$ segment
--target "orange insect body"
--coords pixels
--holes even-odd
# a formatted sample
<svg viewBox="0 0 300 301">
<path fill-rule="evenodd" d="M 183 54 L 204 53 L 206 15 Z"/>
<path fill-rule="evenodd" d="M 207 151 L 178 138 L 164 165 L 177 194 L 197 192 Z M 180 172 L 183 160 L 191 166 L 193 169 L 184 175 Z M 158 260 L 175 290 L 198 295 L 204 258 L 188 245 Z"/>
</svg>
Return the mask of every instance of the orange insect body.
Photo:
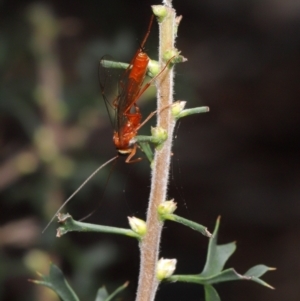
<svg viewBox="0 0 300 301">
<path fill-rule="evenodd" d="M 131 69 L 127 69 L 125 74 L 129 73 L 124 89 L 113 103 L 117 111 L 117 130 L 114 131 L 113 141 L 117 149 L 120 154 L 132 154 L 127 162 L 131 159 L 135 152 L 136 146 L 131 147 L 130 142 L 137 134 L 138 129 L 140 128 L 142 116 L 139 109 L 136 104 L 136 102 L 143 92 L 142 85 L 146 75 L 148 64 L 150 59 L 146 53 L 139 51 L 134 58 L 131 65 Z M 123 80 L 120 84 L 122 91 Z M 130 111 L 134 108 L 134 112 Z"/>
<path fill-rule="evenodd" d="M 149 35 L 153 21 L 153 17 L 152 15 L 149 25 L 148 30 L 141 45 L 139 50 L 136 53 L 129 66 L 124 73 L 119 84 L 120 92 L 117 98 L 113 101 L 113 105 L 116 109 L 116 126 L 113 137 L 113 141 L 119 153 L 124 155 L 128 155 L 126 162 L 129 163 L 131 159 L 136 153 L 136 144 L 131 145 L 131 141 L 137 134 L 138 129 L 141 127 L 141 122 L 142 116 L 136 103 L 139 98 L 149 86 L 149 83 L 142 87 L 147 71 L 148 66 L 150 59 L 146 53 L 143 50 L 144 45 Z"/>
<path fill-rule="evenodd" d="M 137 55 L 135 57 L 132 64 L 132 67 L 129 74 L 128 79 L 128 86 L 127 93 L 128 91 L 127 98 L 128 98 L 125 102 L 129 104 L 128 109 L 131 107 L 134 102 L 139 96 L 142 84 L 145 78 L 148 66 L 150 60 L 147 54 L 141 51 L 139 51 Z"/>
<path fill-rule="evenodd" d="M 147 54 L 142 50 L 150 33 L 150 30 L 154 19 L 154 15 L 152 15 L 147 32 L 140 47 L 131 61 L 128 67 L 123 74 L 119 82 L 119 95 L 111 102 L 109 102 L 106 96 L 108 94 L 105 87 L 108 79 L 112 75 L 108 72 L 102 79 L 100 76 L 100 84 L 103 96 L 107 106 L 112 105 L 115 111 L 115 119 L 113 141 L 119 154 L 128 156 L 125 162 L 130 163 L 141 160 L 142 159 L 131 160 L 136 153 L 137 145 L 133 140 L 139 130 L 150 118 L 156 114 L 156 111 L 151 113 L 141 124 L 142 116 L 136 103 L 142 95 L 155 80 L 167 67 L 171 62 L 172 58 L 168 61 L 163 69 L 147 83 L 143 87 L 143 83 L 146 76 L 148 66 L 150 59 Z M 104 57 L 101 65 L 105 67 L 106 58 Z"/>
</svg>

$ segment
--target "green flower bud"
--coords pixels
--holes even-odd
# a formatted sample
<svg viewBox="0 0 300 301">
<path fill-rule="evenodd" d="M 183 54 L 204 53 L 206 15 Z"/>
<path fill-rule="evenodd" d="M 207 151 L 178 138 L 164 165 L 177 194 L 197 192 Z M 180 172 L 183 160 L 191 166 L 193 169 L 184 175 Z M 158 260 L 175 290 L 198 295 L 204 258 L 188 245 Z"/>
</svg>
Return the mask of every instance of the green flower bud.
<svg viewBox="0 0 300 301">
<path fill-rule="evenodd" d="M 157 18 L 158 22 L 161 23 L 164 19 L 167 16 L 168 12 L 165 6 L 161 5 L 153 5 L 152 8 L 152 10 L 154 14 Z"/>
<path fill-rule="evenodd" d="M 170 49 L 163 53 L 163 59 L 165 62 L 169 62 L 170 60 L 170 65 L 178 63 L 181 63 L 187 61 L 187 59 L 181 55 L 180 56 L 180 51 L 177 50 L 179 49 L 173 48 L 175 49 Z"/>
<path fill-rule="evenodd" d="M 185 108 L 186 102 L 187 101 L 177 101 L 172 105 L 171 110 L 171 112 L 174 118 L 176 119 L 183 110 Z"/>
<path fill-rule="evenodd" d="M 175 200 L 168 200 L 170 201 L 165 201 L 159 205 L 157 209 L 159 214 L 161 215 L 168 214 L 172 214 L 177 208 L 177 204 L 173 201 Z"/>
<path fill-rule="evenodd" d="M 151 135 L 156 139 L 157 139 L 158 142 L 157 143 L 159 144 L 163 142 L 167 139 L 168 135 L 167 137 L 167 131 L 164 129 L 160 127 L 151 127 Z"/>
</svg>

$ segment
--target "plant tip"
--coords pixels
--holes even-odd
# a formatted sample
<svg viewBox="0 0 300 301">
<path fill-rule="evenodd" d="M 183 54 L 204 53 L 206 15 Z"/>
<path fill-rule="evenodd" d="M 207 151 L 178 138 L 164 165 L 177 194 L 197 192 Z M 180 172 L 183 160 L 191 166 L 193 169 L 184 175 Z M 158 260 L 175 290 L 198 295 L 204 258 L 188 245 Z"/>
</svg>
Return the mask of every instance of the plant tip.
<svg viewBox="0 0 300 301">
<path fill-rule="evenodd" d="M 161 23 L 167 15 L 168 12 L 165 6 L 161 5 L 153 5 L 152 8 L 153 13 L 157 18 L 158 22 Z"/>
</svg>

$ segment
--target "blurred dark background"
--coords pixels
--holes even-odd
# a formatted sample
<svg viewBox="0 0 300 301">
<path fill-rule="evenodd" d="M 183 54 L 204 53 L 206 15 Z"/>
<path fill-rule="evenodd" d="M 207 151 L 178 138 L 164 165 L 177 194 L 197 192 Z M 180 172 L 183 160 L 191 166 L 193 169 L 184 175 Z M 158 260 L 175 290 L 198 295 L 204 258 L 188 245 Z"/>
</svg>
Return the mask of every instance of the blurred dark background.
<svg viewBox="0 0 300 301">
<path fill-rule="evenodd" d="M 178 214 L 208 226 L 212 231 L 217 216 L 222 215 L 219 243 L 237 241 L 237 250 L 226 266 L 243 273 L 252 266 L 261 263 L 277 267 L 277 271 L 266 274 L 263 279 L 277 288 L 275 292 L 251 282 L 233 282 L 220 284 L 216 287 L 223 301 L 282 300 L 296 301 L 300 300 L 300 236 L 300 164 L 299 160 L 300 114 L 300 2 L 296 0 L 225 1 L 175 0 L 174 6 L 183 19 L 179 29 L 177 45 L 189 62 L 176 66 L 175 99 L 188 100 L 187 107 L 208 105 L 212 112 L 183 119 L 176 130 L 169 194 L 178 204 Z M 11 1 L 0 1 L 0 203 L 0 300 L 56 300 L 50 290 L 38 287 L 28 282 L 27 278 L 36 278 L 35 270 L 47 274 L 50 260 L 60 266 L 81 298 L 85 300 L 94 300 L 97 288 L 105 284 L 110 292 L 129 279 L 130 287 L 123 295 L 123 300 L 134 300 L 139 262 L 138 246 L 134 240 L 106 234 L 74 233 L 55 239 L 55 223 L 42 235 L 42 230 L 60 205 L 94 169 L 116 154 L 112 141 L 112 129 L 101 96 L 97 73 L 99 59 L 106 53 L 121 61 L 129 62 L 146 32 L 151 13 L 150 6 L 158 1 L 117 0 L 109 1 Z M 112 167 L 105 168 L 78 194 L 65 210 L 78 219 L 92 211 L 101 199 L 101 208 L 87 221 L 108 225 L 127 227 L 127 216 L 145 217 L 150 181 L 150 169 L 146 159 L 136 164 L 125 164 L 121 158 L 116 165 L 105 189 L 105 183 Z M 177 273 L 199 273 L 204 267 L 207 239 L 180 225 L 167 223 L 163 235 L 161 257 L 178 259 Z M 202 288 L 191 284 L 170 284 L 161 286 L 156 300 L 204 300 Z M 138 103 L 144 116 L 155 109 L 155 89 L 151 87 Z M 156 58 L 158 29 L 156 23 L 146 44 L 146 51 L 152 58 Z M 148 133 L 151 122 L 140 132 Z"/>
</svg>

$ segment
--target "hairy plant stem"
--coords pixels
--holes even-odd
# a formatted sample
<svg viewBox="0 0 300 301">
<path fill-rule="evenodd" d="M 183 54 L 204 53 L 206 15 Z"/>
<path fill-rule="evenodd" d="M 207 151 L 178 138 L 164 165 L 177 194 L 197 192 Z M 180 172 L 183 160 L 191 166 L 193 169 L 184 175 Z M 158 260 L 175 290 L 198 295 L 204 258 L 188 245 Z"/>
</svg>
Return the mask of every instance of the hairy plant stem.
<svg viewBox="0 0 300 301">
<path fill-rule="evenodd" d="M 167 199 L 167 188 L 169 176 L 169 170 L 171 154 L 172 139 L 175 122 L 174 121 L 170 109 L 165 109 L 158 115 L 157 126 L 166 129 L 168 134 L 168 139 L 166 140 L 162 149 L 156 152 L 154 160 L 152 176 L 152 182 L 149 202 L 147 214 L 147 233 L 144 237 L 140 245 L 141 255 L 140 271 L 137 295 L 136 301 L 150 301 L 154 300 L 157 288 L 159 283 L 156 277 L 156 264 L 158 260 L 160 240 L 161 236 L 162 224 L 158 217 L 157 209 L 158 205 Z M 175 12 L 170 6 L 170 0 L 169 5 L 165 7 L 169 13 L 159 25 L 159 38 L 160 42 L 159 49 L 159 60 L 162 68 L 167 63 L 163 61 L 163 55 L 166 51 L 174 48 L 175 26 Z M 157 108 L 158 112 L 172 104 L 173 100 L 173 67 L 157 79 Z"/>
</svg>

